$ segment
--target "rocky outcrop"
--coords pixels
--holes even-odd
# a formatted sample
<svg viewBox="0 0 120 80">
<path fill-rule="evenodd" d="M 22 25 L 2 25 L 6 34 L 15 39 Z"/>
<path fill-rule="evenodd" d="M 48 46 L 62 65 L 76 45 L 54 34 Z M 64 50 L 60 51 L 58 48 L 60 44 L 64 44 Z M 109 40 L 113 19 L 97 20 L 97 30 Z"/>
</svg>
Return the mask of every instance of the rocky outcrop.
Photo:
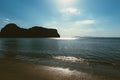
<svg viewBox="0 0 120 80">
<path fill-rule="evenodd" d="M 28 29 L 21 28 L 15 24 L 13 23 L 9 23 L 11 24 L 7 24 L 4 28 L 2 28 L 0 33 L 0 37 L 5 38 L 22 38 L 20 37 L 27 38 L 40 38 L 55 37 L 60 37 L 60 36 L 56 29 L 49 29 L 41 27 L 36 26 Z"/>
</svg>

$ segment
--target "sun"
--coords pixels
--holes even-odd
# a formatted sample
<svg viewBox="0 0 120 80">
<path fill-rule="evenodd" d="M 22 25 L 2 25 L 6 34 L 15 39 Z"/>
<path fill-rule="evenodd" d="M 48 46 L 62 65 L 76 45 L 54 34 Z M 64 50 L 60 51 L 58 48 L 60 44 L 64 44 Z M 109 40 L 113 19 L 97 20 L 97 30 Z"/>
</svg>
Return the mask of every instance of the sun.
<svg viewBox="0 0 120 80">
<path fill-rule="evenodd" d="M 58 0 L 59 3 L 64 4 L 69 4 L 73 2 L 75 0 Z"/>
<path fill-rule="evenodd" d="M 57 5 L 58 6 L 62 6 L 62 7 L 74 4 L 74 2 L 77 0 L 55 0 L 55 2 Z"/>
</svg>

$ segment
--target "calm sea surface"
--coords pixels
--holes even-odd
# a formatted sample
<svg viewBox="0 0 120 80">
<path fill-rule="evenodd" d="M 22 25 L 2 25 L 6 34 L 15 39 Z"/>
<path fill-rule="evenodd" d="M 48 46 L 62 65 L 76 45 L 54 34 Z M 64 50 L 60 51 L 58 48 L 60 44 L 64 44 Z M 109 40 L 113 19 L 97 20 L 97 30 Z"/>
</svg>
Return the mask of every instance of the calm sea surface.
<svg viewBox="0 0 120 80">
<path fill-rule="evenodd" d="M 86 73 L 90 75 L 101 76 L 105 79 L 102 80 L 120 80 L 120 39 L 118 38 L 72 38 L 64 39 L 46 38 L 8 38 L 2 38 L 4 39 L 0 39 L 0 58 L 8 58 L 10 57 L 15 59 L 33 63 L 42 65 L 51 66 L 57 67 L 68 68 L 71 70 L 75 70 L 77 71 Z"/>
</svg>

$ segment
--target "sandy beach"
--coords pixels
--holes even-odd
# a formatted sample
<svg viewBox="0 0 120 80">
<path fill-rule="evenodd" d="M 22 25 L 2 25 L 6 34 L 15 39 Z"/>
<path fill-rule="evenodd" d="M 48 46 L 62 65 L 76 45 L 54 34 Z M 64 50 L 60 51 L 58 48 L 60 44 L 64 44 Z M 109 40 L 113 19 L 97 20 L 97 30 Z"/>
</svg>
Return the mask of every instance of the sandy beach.
<svg viewBox="0 0 120 80">
<path fill-rule="evenodd" d="M 43 66 L 29 63 L 25 63 L 20 61 L 9 59 L 3 59 L 1 60 L 0 61 L 0 80 L 74 80 L 72 79 L 77 80 L 79 80 L 81 78 L 81 80 L 86 80 L 85 78 L 86 74 L 81 73 L 81 76 L 80 75 L 79 77 L 80 73 L 76 71 L 70 71 L 69 69 L 65 69 L 53 67 Z"/>
<path fill-rule="evenodd" d="M 0 80 L 114 80 L 112 79 L 108 79 L 102 76 L 98 76 L 94 75 L 95 76 L 86 73 L 75 71 L 77 70 L 71 70 L 66 68 L 54 67 L 46 66 L 30 63 L 17 60 L 13 59 L 0 59 Z"/>
</svg>

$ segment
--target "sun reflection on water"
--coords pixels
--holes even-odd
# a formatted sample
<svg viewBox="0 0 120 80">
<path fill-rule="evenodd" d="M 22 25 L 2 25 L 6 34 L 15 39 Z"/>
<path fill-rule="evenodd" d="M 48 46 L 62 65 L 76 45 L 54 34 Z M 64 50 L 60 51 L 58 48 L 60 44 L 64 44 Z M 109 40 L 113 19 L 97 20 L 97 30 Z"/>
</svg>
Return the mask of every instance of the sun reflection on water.
<svg viewBox="0 0 120 80">
<path fill-rule="evenodd" d="M 82 58 L 78 58 L 69 56 L 55 56 L 52 58 L 64 61 L 77 62 L 78 62 L 82 63 L 86 60 Z"/>
<path fill-rule="evenodd" d="M 62 40 L 76 40 L 78 38 L 53 38 L 51 39 Z"/>
<path fill-rule="evenodd" d="M 76 75 L 88 75 L 85 73 L 74 70 L 70 70 L 69 68 L 55 67 L 48 67 L 47 69 L 56 73 L 56 74 L 60 74 L 64 76 L 69 76 L 74 75 L 78 76 Z"/>
</svg>

